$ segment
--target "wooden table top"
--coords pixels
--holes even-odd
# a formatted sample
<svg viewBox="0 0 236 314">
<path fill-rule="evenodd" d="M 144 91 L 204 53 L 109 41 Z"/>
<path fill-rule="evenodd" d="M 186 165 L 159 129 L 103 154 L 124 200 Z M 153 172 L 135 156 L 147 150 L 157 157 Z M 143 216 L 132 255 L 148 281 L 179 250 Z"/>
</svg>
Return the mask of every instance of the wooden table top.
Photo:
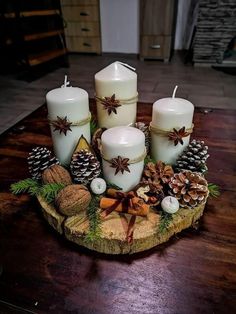
<svg viewBox="0 0 236 314">
<path fill-rule="evenodd" d="M 10 184 L 18 180 L 28 177 L 26 158 L 32 147 L 39 145 L 52 146 L 47 118 L 46 106 L 43 106 L 0 137 L 0 300 L 0 313 L 25 313 L 22 309 L 37 313 L 166 313 L 236 313 L 236 176 L 235 172 L 236 150 L 236 121 L 235 112 L 226 110 L 201 111 L 196 109 L 194 118 L 195 128 L 193 138 L 204 139 L 209 148 L 210 156 L 208 164 L 209 168 L 208 181 L 220 185 L 222 192 L 219 199 L 209 199 L 206 207 L 204 217 L 201 219 L 198 230 L 190 229 L 186 230 L 166 243 L 149 251 L 131 256 L 108 256 L 89 251 L 69 242 L 53 230 L 43 218 L 36 200 L 24 195 L 17 197 L 8 192 Z M 138 104 L 138 120 L 150 122 L 152 105 Z"/>
</svg>

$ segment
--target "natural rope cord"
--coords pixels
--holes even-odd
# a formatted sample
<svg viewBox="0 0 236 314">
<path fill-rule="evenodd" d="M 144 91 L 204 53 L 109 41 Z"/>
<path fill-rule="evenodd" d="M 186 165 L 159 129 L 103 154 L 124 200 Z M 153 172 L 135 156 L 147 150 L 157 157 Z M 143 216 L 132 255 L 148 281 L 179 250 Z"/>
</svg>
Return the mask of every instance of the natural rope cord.
<svg viewBox="0 0 236 314">
<path fill-rule="evenodd" d="M 88 118 L 87 116 L 85 119 L 84 119 L 72 122 L 70 121 L 68 121 L 72 124 L 69 126 L 82 126 L 88 124 L 91 120 L 91 112 L 89 112 Z M 49 123 L 50 124 L 52 124 L 52 120 L 49 118 L 48 117 Z"/>
<path fill-rule="evenodd" d="M 147 154 L 146 149 L 146 147 L 144 151 L 139 157 L 133 159 L 129 159 L 128 164 L 134 164 L 144 160 Z M 113 158 L 111 159 L 108 158 L 103 154 L 102 149 L 100 151 L 102 159 L 110 163 L 111 163 Z M 127 157 L 121 157 L 124 158 L 129 158 Z"/>
<path fill-rule="evenodd" d="M 133 97 L 125 99 L 115 99 L 118 100 L 121 105 L 126 105 L 133 104 L 133 103 L 138 101 L 138 91 L 137 94 Z M 103 97 L 95 95 L 95 99 L 100 102 L 106 101 L 106 98 L 109 98 L 107 97 Z"/>
<path fill-rule="evenodd" d="M 159 128 L 155 126 L 150 122 L 149 126 L 149 130 L 154 133 L 157 134 L 164 136 L 168 136 L 170 132 L 174 131 L 172 130 L 174 129 L 167 130 Z M 191 126 L 191 128 L 185 129 L 185 132 L 189 133 L 190 135 L 193 131 L 194 125 L 193 123 Z"/>
</svg>

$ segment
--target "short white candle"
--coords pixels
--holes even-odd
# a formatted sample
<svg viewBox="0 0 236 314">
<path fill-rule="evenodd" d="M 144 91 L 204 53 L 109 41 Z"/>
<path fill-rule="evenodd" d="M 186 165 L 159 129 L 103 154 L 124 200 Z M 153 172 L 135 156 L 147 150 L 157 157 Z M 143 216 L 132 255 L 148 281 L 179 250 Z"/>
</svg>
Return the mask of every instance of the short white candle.
<svg viewBox="0 0 236 314">
<path fill-rule="evenodd" d="M 191 128 L 193 119 L 194 107 L 192 103 L 187 100 L 180 98 L 175 98 L 175 90 L 173 96 L 174 97 L 164 98 L 159 100 L 154 103 L 153 107 L 152 116 L 152 120 L 151 125 L 160 129 L 168 131 L 173 131 L 173 127 L 178 130 L 183 127 L 187 129 Z M 151 152 L 152 158 L 156 160 L 156 161 L 160 160 L 168 164 L 175 164 L 177 157 L 182 153 L 184 149 L 189 143 L 190 135 L 183 138 L 183 145 L 179 143 L 175 146 L 173 141 L 169 140 L 168 136 L 164 136 L 161 134 L 156 134 L 155 132 L 151 132 Z"/>
<path fill-rule="evenodd" d="M 171 196 L 167 196 L 162 200 L 161 205 L 162 209 L 166 212 L 171 214 L 176 213 L 179 209 L 179 202 L 175 197 Z"/>
<path fill-rule="evenodd" d="M 123 158 L 129 158 L 131 161 L 138 158 L 142 155 L 144 157 L 145 147 L 145 137 L 143 132 L 133 127 L 127 127 L 117 127 L 111 128 L 107 130 L 103 133 L 101 138 L 102 148 L 102 154 L 106 159 L 110 160 L 119 156 Z M 144 164 L 144 159 L 145 158 L 141 158 L 141 160 L 135 163 L 131 163 L 128 167 L 129 167 L 130 172 L 124 171 L 124 173 L 119 172 L 115 175 L 116 169 L 112 168 L 110 163 L 106 160 L 103 159 L 102 163 L 103 167 L 103 173 L 105 178 L 107 182 L 112 183 L 118 186 L 124 190 L 122 191 L 129 191 L 133 189 L 140 181 L 142 175 Z"/>
<path fill-rule="evenodd" d="M 109 115 L 100 101 L 97 101 L 97 111 L 98 123 L 100 127 L 110 128 L 116 126 L 125 126 L 132 125 L 136 122 L 137 104 L 137 99 L 135 99 L 137 95 L 137 75 L 134 71 L 135 69 L 131 67 L 127 68 L 123 63 L 116 61 L 105 68 L 99 72 L 95 74 L 95 84 L 96 96 L 101 98 L 106 97 L 110 97 L 115 93 L 115 98 L 119 100 L 123 100 L 134 99 L 134 101 L 128 104 L 123 104 L 116 109 L 117 115 L 113 112 Z"/>
<path fill-rule="evenodd" d="M 50 121 L 57 120 L 57 116 L 62 118 L 66 117 L 71 122 L 78 122 L 85 119 L 89 117 L 89 102 L 88 93 L 84 90 L 80 88 L 76 87 L 66 87 L 66 81 L 65 85 L 60 88 L 54 89 L 47 93 L 46 98 L 48 110 L 48 117 Z M 72 126 L 70 127 L 72 131 L 67 132 L 66 136 L 58 131 L 54 131 L 54 127 L 51 125 L 51 132 L 53 143 L 54 150 L 55 154 L 59 160 L 63 164 L 69 164 L 72 154 L 77 143 L 79 139 L 82 134 L 87 140 L 90 144 L 90 123 L 88 122 L 87 124 L 80 126 Z"/>
</svg>

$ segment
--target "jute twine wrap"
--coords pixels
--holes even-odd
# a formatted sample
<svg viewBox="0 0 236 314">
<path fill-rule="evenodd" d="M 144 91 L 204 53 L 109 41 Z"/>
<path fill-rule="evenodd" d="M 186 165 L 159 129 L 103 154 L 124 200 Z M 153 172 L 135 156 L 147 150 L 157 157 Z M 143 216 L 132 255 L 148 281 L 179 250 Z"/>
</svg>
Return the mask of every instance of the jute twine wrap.
<svg viewBox="0 0 236 314">
<path fill-rule="evenodd" d="M 116 99 L 119 103 L 119 104 L 123 105 L 127 105 L 132 104 L 138 101 L 138 92 L 134 97 L 125 99 Z M 106 100 L 107 97 L 108 99 L 107 95 L 106 97 L 102 96 L 99 96 L 95 95 L 95 99 L 99 102 L 107 101 Z"/>
<path fill-rule="evenodd" d="M 85 125 L 89 123 L 91 119 L 91 115 L 90 111 L 88 117 L 85 118 L 81 120 L 71 122 L 70 120 L 67 121 L 71 123 L 70 127 L 71 126 L 81 126 Z M 52 122 L 52 118 L 51 120 L 48 116 L 49 123 L 51 126 Z"/>
<path fill-rule="evenodd" d="M 174 128 L 169 130 L 159 128 L 155 126 L 150 122 L 149 126 L 149 130 L 155 134 L 161 135 L 162 136 L 166 136 L 168 137 L 170 133 L 171 131 L 172 133 Z M 188 136 L 193 132 L 194 124 L 193 125 L 192 123 L 191 128 L 185 129 L 185 133 L 186 131 L 187 133 L 189 134 L 185 136 Z M 179 129 L 181 129 L 180 127 Z"/>
<path fill-rule="evenodd" d="M 146 147 L 144 151 L 139 157 L 133 159 L 129 159 L 128 164 L 134 164 L 144 160 L 147 154 L 146 149 Z M 100 150 L 102 159 L 108 162 L 108 163 L 112 163 L 112 159 L 114 158 L 110 159 L 106 157 L 102 151 L 102 149 Z M 128 157 L 124 157 L 120 156 L 123 158 L 127 158 Z"/>
</svg>

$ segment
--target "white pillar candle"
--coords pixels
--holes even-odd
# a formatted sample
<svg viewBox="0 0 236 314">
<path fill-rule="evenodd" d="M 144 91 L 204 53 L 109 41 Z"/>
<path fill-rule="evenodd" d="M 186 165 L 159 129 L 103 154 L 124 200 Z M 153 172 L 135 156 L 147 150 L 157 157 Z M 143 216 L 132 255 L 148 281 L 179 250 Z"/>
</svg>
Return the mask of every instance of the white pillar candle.
<svg viewBox="0 0 236 314">
<path fill-rule="evenodd" d="M 51 132 L 54 150 L 54 152 L 57 157 L 62 164 L 69 164 L 72 154 L 79 139 L 82 134 L 90 144 L 90 126 L 89 119 L 90 115 L 89 108 L 89 102 L 88 93 L 84 90 L 80 88 L 76 87 L 67 87 L 67 84 L 65 80 L 65 84 L 60 88 L 54 89 L 47 93 L 46 98 L 48 110 L 48 117 L 49 121 L 53 121 L 57 120 L 57 117 L 63 118 L 67 117 L 67 120 L 73 124 L 70 126 L 71 132 L 69 129 L 66 133 L 66 136 L 62 131 L 61 133 L 57 130 L 51 125 Z M 79 126 L 80 122 L 84 125 Z"/>
<path fill-rule="evenodd" d="M 135 69 L 127 65 L 120 62 L 116 61 L 105 68 L 99 72 L 95 74 L 95 83 L 96 97 L 100 98 L 110 97 L 115 94 L 115 99 L 120 101 L 121 106 L 120 106 L 115 109 L 117 113 L 114 112 L 108 113 L 101 101 L 97 100 L 97 111 L 98 123 L 100 127 L 110 128 L 116 126 L 125 126 L 132 125 L 136 122 L 137 104 L 137 75 L 134 71 Z"/>
<path fill-rule="evenodd" d="M 159 100 L 155 102 L 153 106 L 151 128 L 151 154 L 153 159 L 157 161 L 160 160 L 168 164 L 175 164 L 177 157 L 182 153 L 184 149 L 189 143 L 190 135 L 182 138 L 183 144 L 179 143 L 175 146 L 174 142 L 169 140 L 168 136 L 168 132 L 172 132 L 174 127 L 177 131 L 183 127 L 186 129 L 192 129 L 192 122 L 193 118 L 194 108 L 193 104 L 187 100 L 180 98 L 175 98 L 176 87 L 173 94 L 172 98 L 164 98 Z M 155 128 L 165 132 L 165 134 L 155 132 Z"/>
<path fill-rule="evenodd" d="M 102 157 L 103 173 L 105 178 L 107 182 L 112 183 L 120 187 L 124 191 L 129 191 L 133 189 L 140 181 L 142 174 L 144 165 L 145 151 L 145 137 L 143 132 L 133 127 L 128 127 L 125 126 L 121 127 L 117 127 L 111 128 L 107 130 L 103 133 L 101 138 L 102 148 Z M 128 164 L 129 162 L 128 168 L 130 172 L 124 171 L 122 175 L 121 170 L 115 175 L 116 169 L 111 167 L 111 160 L 114 158 L 118 158 L 118 156 L 129 159 Z"/>
</svg>

